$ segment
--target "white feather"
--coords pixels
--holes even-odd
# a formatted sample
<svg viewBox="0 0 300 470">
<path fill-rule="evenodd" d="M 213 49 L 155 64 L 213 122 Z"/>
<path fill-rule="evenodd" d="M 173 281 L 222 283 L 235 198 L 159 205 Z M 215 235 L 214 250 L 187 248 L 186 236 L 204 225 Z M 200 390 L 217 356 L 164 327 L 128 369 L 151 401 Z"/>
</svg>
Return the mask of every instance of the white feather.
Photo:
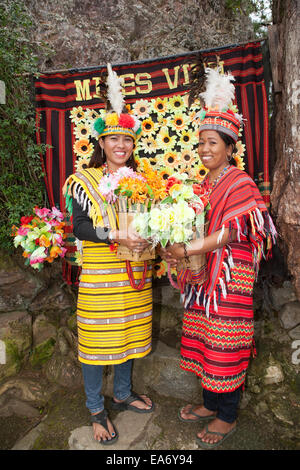
<svg viewBox="0 0 300 470">
<path fill-rule="evenodd" d="M 235 80 L 231 74 L 220 74 L 219 68 L 215 69 L 207 68 L 206 71 L 207 78 L 206 81 L 206 91 L 200 94 L 208 108 L 215 108 L 221 111 L 227 109 L 234 99 L 235 95 L 235 87 L 231 82 Z"/>
<path fill-rule="evenodd" d="M 122 80 L 117 76 L 116 72 L 112 70 L 111 64 L 107 64 L 108 75 L 107 79 L 108 93 L 108 98 L 113 109 L 119 116 L 122 111 L 125 104 L 124 98 L 122 92 Z"/>
</svg>

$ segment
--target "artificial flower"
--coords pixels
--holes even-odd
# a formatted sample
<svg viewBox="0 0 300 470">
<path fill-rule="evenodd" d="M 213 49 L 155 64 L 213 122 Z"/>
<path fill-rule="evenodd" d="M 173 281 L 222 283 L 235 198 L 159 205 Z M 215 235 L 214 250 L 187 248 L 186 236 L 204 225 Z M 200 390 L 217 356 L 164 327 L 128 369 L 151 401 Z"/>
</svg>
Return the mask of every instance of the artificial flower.
<svg viewBox="0 0 300 470">
<path fill-rule="evenodd" d="M 181 131 L 186 127 L 187 123 L 187 117 L 185 116 L 181 113 L 176 113 L 170 120 L 170 124 L 173 129 L 174 127 L 177 131 Z"/>
<path fill-rule="evenodd" d="M 180 162 L 180 158 L 176 152 L 170 151 L 164 154 L 162 158 L 165 166 L 174 167 L 176 167 Z"/>
<path fill-rule="evenodd" d="M 148 118 L 143 120 L 142 123 L 142 130 L 143 134 L 147 135 L 151 135 L 155 134 L 157 127 L 157 123 L 154 123 L 152 119 L 150 117 Z"/>
<path fill-rule="evenodd" d="M 179 95 L 175 96 L 174 96 L 169 99 L 169 111 L 176 113 L 185 111 L 187 107 L 183 97 Z"/>
<path fill-rule="evenodd" d="M 76 107 L 73 108 L 70 113 L 70 117 L 72 122 L 76 123 L 76 124 L 85 119 L 85 112 L 84 112 L 82 107 L 80 106 L 76 108 Z"/>
<path fill-rule="evenodd" d="M 142 99 L 135 102 L 132 108 L 132 112 L 136 115 L 141 118 L 144 118 L 149 117 L 150 111 L 150 105 L 148 101 Z"/>
<path fill-rule="evenodd" d="M 172 150 L 174 147 L 176 143 L 176 136 L 170 136 L 169 132 L 167 130 L 161 129 L 161 130 L 157 136 L 157 143 L 160 148 L 164 150 Z"/>
<path fill-rule="evenodd" d="M 77 139 L 88 138 L 91 134 L 91 130 L 90 125 L 84 122 L 80 122 L 74 129 L 74 133 Z"/>
<path fill-rule="evenodd" d="M 76 171 L 80 171 L 79 172 L 89 167 L 90 158 L 85 157 L 81 157 L 76 160 L 75 165 Z"/>
<path fill-rule="evenodd" d="M 157 98 L 153 100 L 152 101 L 153 110 L 157 113 L 162 115 L 166 113 L 168 109 L 168 103 L 167 98 Z"/>
<path fill-rule="evenodd" d="M 81 139 L 75 142 L 73 147 L 76 154 L 81 157 L 88 157 L 92 154 L 94 149 L 94 145 L 91 143 L 90 143 L 88 139 Z"/>
<path fill-rule="evenodd" d="M 52 262 L 54 257 L 58 255 L 62 257 L 65 256 L 66 250 L 63 246 L 66 235 L 64 232 L 63 214 L 55 206 L 51 209 L 34 207 L 34 215 L 26 216 L 21 218 L 21 227 L 14 229 L 14 247 L 22 246 L 23 250 L 23 256 L 25 259 L 25 264 L 31 266 L 35 269 L 41 269 L 45 261 Z"/>
<path fill-rule="evenodd" d="M 145 137 L 140 139 L 138 145 L 138 149 L 150 154 L 157 152 L 158 147 L 157 144 L 156 140 L 151 137 Z"/>
<path fill-rule="evenodd" d="M 197 144 L 198 142 L 195 132 L 190 129 L 185 129 L 187 130 L 182 130 L 181 135 L 179 141 L 182 147 L 190 149 L 192 146 Z"/>
</svg>

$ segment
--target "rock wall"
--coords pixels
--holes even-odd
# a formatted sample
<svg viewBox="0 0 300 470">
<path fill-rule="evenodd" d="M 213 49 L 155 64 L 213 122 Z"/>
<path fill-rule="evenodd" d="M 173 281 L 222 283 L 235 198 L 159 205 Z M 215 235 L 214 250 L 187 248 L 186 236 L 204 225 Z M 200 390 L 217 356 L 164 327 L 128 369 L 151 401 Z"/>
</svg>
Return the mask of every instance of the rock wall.
<svg viewBox="0 0 300 470">
<path fill-rule="evenodd" d="M 226 8 L 225 0 L 206 1 L 188 0 L 133 0 L 129 2 L 125 0 L 69 0 L 64 2 L 28 0 L 26 4 L 34 22 L 33 36 L 35 43 L 47 45 L 51 52 L 49 57 L 40 54 L 40 70 L 94 66 L 101 64 L 131 61 L 220 46 L 253 39 L 253 29 L 247 14 L 233 14 L 233 10 Z"/>
<path fill-rule="evenodd" d="M 271 196 L 273 212 L 276 218 L 276 225 L 280 234 L 280 247 L 286 259 L 288 268 L 293 277 L 293 281 L 299 300 L 300 298 L 300 241 L 299 237 L 300 221 L 300 92 L 299 65 L 300 51 L 299 36 L 300 0 L 277 0 L 273 2 L 274 32 L 277 47 L 274 53 L 273 74 L 276 78 L 276 84 L 274 101 L 275 105 L 274 113 L 275 117 L 275 136 L 276 162 L 273 179 L 273 190 Z"/>
</svg>

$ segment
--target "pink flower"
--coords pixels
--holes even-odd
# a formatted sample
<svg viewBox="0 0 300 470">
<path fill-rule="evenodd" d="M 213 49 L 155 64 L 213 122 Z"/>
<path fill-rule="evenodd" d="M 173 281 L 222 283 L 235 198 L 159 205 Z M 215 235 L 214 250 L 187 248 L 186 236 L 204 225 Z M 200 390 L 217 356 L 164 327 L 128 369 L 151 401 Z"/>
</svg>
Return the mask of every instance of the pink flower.
<svg viewBox="0 0 300 470">
<path fill-rule="evenodd" d="M 60 221 L 62 221 L 64 217 L 61 211 L 59 211 L 56 207 L 52 207 L 52 211 L 51 216 L 52 214 L 53 218 L 55 218 Z"/>
<path fill-rule="evenodd" d="M 24 236 L 26 236 L 30 230 L 29 228 L 25 227 L 20 227 L 17 232 L 17 235 Z"/>
<path fill-rule="evenodd" d="M 50 209 L 46 208 L 41 209 L 37 207 L 35 207 L 34 210 L 35 213 L 38 217 L 43 218 L 44 218 L 51 212 Z"/>
</svg>

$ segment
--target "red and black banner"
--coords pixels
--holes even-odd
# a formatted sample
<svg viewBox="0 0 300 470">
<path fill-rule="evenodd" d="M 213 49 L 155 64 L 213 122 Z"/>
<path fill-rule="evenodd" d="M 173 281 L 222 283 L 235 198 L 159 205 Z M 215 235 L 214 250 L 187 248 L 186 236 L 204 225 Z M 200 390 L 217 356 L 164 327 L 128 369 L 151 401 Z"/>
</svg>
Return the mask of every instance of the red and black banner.
<svg viewBox="0 0 300 470">
<path fill-rule="evenodd" d="M 65 209 L 62 193 L 62 187 L 67 177 L 74 172 L 74 165 L 76 158 L 73 152 L 74 137 L 70 113 L 72 108 L 81 106 L 85 109 L 98 109 L 104 106 L 97 92 L 101 73 L 106 69 L 106 65 L 97 67 L 70 70 L 60 73 L 43 73 L 35 82 L 36 118 L 38 126 L 37 135 L 38 141 L 48 145 L 46 153 L 42 157 L 45 174 L 45 182 L 50 204 L 58 206 L 61 210 Z M 259 41 L 241 45 L 228 46 L 212 50 L 200 51 L 207 65 L 217 55 L 225 72 L 230 72 L 235 77 L 236 103 L 245 120 L 245 124 L 242 140 L 246 146 L 245 169 L 257 184 L 267 205 L 269 205 L 269 163 L 268 108 L 263 66 L 262 45 Z M 123 76 L 126 102 L 130 104 L 139 99 L 163 98 L 185 93 L 189 82 L 189 69 L 188 59 L 197 53 L 193 52 L 179 55 L 117 65 L 112 67 L 119 76 Z"/>
</svg>

